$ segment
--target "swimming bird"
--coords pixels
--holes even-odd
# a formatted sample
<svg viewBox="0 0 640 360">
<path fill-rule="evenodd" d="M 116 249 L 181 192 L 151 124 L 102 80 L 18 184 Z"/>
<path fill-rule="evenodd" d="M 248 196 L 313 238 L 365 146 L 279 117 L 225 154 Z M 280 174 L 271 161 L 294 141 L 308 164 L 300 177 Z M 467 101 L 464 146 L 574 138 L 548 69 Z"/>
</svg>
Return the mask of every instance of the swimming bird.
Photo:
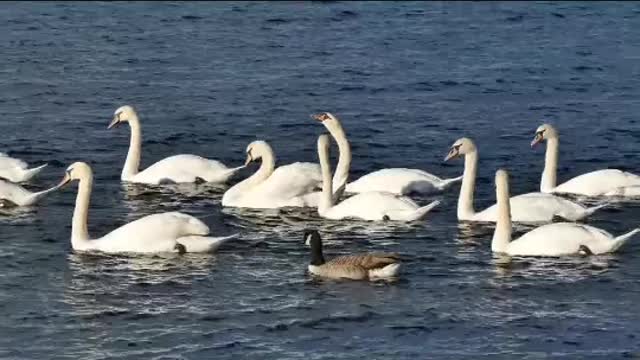
<svg viewBox="0 0 640 360">
<path fill-rule="evenodd" d="M 121 180 L 126 182 L 150 184 L 207 182 L 212 183 L 225 183 L 244 166 L 229 168 L 217 160 L 211 160 L 197 155 L 183 154 L 171 156 L 161 160 L 141 171 L 139 169 L 140 163 L 142 138 L 140 121 L 136 112 L 132 106 L 126 105 L 115 110 L 113 119 L 107 129 L 113 128 L 125 122 L 129 124 L 131 131 L 130 145 L 127 156 L 121 175 Z"/>
<path fill-rule="evenodd" d="M 523 223 L 533 223 L 550 222 L 556 218 L 560 218 L 571 221 L 577 221 L 583 219 L 592 214 L 597 210 L 608 204 L 603 204 L 588 208 L 567 199 L 551 194 L 539 192 L 532 192 L 519 195 L 510 198 L 511 216 L 513 221 Z M 454 142 L 445 158 L 446 161 L 463 156 L 465 160 L 463 178 L 457 206 L 457 216 L 459 221 L 488 222 L 495 222 L 497 218 L 497 205 L 495 204 L 484 210 L 476 212 L 474 208 L 474 196 L 478 159 L 478 151 L 474 142 L 468 138 L 460 138 Z"/>
<path fill-rule="evenodd" d="M 636 196 L 640 191 L 636 191 L 640 185 L 640 176 L 628 172 L 615 169 L 604 169 L 594 171 L 577 176 L 557 186 L 557 175 L 559 144 L 559 135 L 557 130 L 551 124 L 543 124 L 537 128 L 534 138 L 530 145 L 534 147 L 538 144 L 546 140 L 547 144 L 545 156 L 545 164 L 540 184 L 540 191 L 546 193 L 575 194 L 589 196 L 614 195 L 621 196 Z M 625 191 L 625 187 L 631 187 L 631 190 Z"/>
<path fill-rule="evenodd" d="M 92 239 L 88 233 L 87 222 L 89 204 L 92 190 L 93 178 L 93 173 L 90 166 L 83 162 L 75 162 L 66 169 L 64 177 L 58 186 L 62 187 L 76 179 L 79 183 L 72 223 L 71 245 L 74 251 L 97 251 L 109 253 L 130 252 L 134 253 L 187 252 L 213 252 L 223 243 L 238 236 L 218 237 L 209 237 L 210 231 L 207 225 L 193 216 L 178 212 L 168 212 L 148 215 L 120 227 L 100 238 Z"/>
<path fill-rule="evenodd" d="M 310 247 L 311 260 L 308 266 L 308 270 L 311 274 L 326 278 L 339 279 L 366 280 L 386 279 L 397 277 L 399 273 L 401 265 L 399 255 L 395 253 L 370 253 L 342 256 L 336 257 L 328 261 L 324 259 L 322 240 L 317 230 L 307 230 L 304 234 L 304 240 Z"/>
<path fill-rule="evenodd" d="M 615 237 L 606 231 L 592 226 L 574 223 L 556 223 L 540 226 L 526 233 L 517 239 L 511 240 L 512 226 L 510 212 L 508 171 L 504 170 L 498 170 L 495 177 L 496 193 L 498 208 L 498 218 L 492 240 L 491 247 L 493 252 L 506 254 L 512 256 L 549 256 L 553 257 L 569 255 L 580 255 L 599 254 L 615 252 L 640 230 L 637 228 L 625 234 Z"/>
<path fill-rule="evenodd" d="M 258 140 L 249 144 L 246 149 L 247 158 L 245 166 L 254 161 L 261 160 L 260 168 L 251 176 L 235 185 L 225 192 L 222 199 L 222 205 L 230 207 L 259 208 L 301 207 L 310 206 L 306 197 L 320 187 L 321 183 L 320 169 L 318 164 L 301 162 L 275 167 L 276 159 L 271 147 L 266 141 Z"/>
<path fill-rule="evenodd" d="M 318 208 L 318 214 L 324 218 L 336 220 L 350 218 L 372 221 L 380 220 L 415 221 L 424 218 L 430 210 L 437 206 L 440 202 L 436 201 L 421 207 L 408 197 L 385 192 L 376 191 L 360 193 L 341 201 L 336 201 L 333 196 L 331 171 L 329 161 L 329 136 L 324 134 L 318 137 L 318 154 L 320 161 L 323 181 L 322 188 L 322 196 Z"/>
</svg>

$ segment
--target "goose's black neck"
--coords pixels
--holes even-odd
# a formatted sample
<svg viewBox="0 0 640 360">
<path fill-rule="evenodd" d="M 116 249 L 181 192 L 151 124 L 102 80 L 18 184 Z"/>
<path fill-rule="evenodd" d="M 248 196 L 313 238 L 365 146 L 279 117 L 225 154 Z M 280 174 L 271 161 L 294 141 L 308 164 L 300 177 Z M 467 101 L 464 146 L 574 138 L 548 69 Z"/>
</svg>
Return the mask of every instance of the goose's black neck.
<svg viewBox="0 0 640 360">
<path fill-rule="evenodd" d="M 314 230 L 312 231 L 305 232 L 305 242 L 307 238 L 309 241 L 311 256 L 310 264 L 315 266 L 319 266 L 325 264 L 325 260 L 323 256 L 322 247 L 322 241 L 318 232 Z"/>
</svg>

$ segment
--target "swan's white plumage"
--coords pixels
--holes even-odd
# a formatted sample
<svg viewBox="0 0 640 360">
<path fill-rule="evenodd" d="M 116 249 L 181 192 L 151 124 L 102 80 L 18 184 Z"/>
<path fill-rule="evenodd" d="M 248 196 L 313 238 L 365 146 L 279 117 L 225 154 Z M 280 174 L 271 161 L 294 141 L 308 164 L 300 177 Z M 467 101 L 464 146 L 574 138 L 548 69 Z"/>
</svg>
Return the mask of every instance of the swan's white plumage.
<svg viewBox="0 0 640 360">
<path fill-rule="evenodd" d="M 610 194 L 615 194 L 616 190 L 626 187 L 640 186 L 640 176 L 627 172 L 615 169 L 604 169 L 591 172 L 577 176 L 557 186 L 557 173 L 559 150 L 559 135 L 556 129 L 550 124 L 543 124 L 537 128 L 535 137 L 531 144 L 533 146 L 544 141 L 547 142 L 545 154 L 545 166 L 541 177 L 540 188 L 541 192 L 549 193 L 572 194 L 590 196 L 598 196 Z M 625 196 L 626 191 L 618 191 L 618 196 Z"/>
<path fill-rule="evenodd" d="M 640 230 L 636 229 L 618 237 L 614 237 L 606 231 L 587 225 L 572 223 L 557 223 L 544 225 L 533 230 L 512 241 L 511 236 L 512 228 L 510 215 L 509 188 L 508 173 L 504 170 L 497 170 L 496 175 L 496 194 L 498 206 L 498 217 L 492 243 L 492 251 L 513 256 L 562 256 L 579 254 L 582 246 L 586 246 L 594 254 L 601 254 L 615 251 Z"/>
<path fill-rule="evenodd" d="M 134 183 L 157 184 L 166 181 L 178 183 L 188 183 L 195 182 L 199 178 L 212 183 L 224 183 L 238 170 L 243 167 L 229 169 L 219 161 L 207 159 L 201 156 L 186 154 L 181 154 L 168 157 L 153 164 L 144 170 L 136 174 L 131 178 L 126 180 Z"/>
<path fill-rule="evenodd" d="M 550 194 L 536 192 L 518 195 L 510 198 L 512 221 L 524 223 L 536 223 L 552 221 L 555 216 L 572 221 L 580 220 L 590 215 L 597 210 L 605 206 L 603 205 L 587 208 L 581 205 L 561 197 Z M 475 214 L 469 221 L 488 222 L 495 222 L 497 218 L 497 203 L 488 208 Z"/>
<path fill-rule="evenodd" d="M 142 171 L 139 171 L 142 139 L 140 122 L 138 116 L 133 107 L 127 105 L 119 108 L 115 111 L 114 118 L 109 126 L 111 128 L 123 122 L 128 122 L 131 130 L 130 146 L 121 175 L 121 181 L 150 184 L 159 184 L 164 182 L 181 183 L 195 182 L 199 179 L 213 183 L 223 183 L 227 181 L 237 172 L 245 166 L 229 168 L 217 160 L 211 160 L 197 155 L 185 154 L 171 156 L 159 161 Z"/>
<path fill-rule="evenodd" d="M 320 161 L 323 179 L 323 188 L 318 210 L 319 216 L 336 220 L 350 218 L 372 221 L 381 220 L 413 221 L 421 219 L 432 209 L 440 203 L 435 201 L 426 206 L 421 207 L 407 197 L 386 192 L 366 192 L 357 194 L 337 203 L 333 196 L 331 171 L 329 161 L 329 139 L 327 135 L 321 135 L 318 139 L 318 154 Z"/>
<path fill-rule="evenodd" d="M 523 223 L 530 223 L 551 222 L 556 216 L 573 221 L 580 220 L 590 215 L 602 206 L 588 208 L 567 199 L 552 194 L 537 192 L 510 197 L 511 217 L 513 221 Z M 495 204 L 480 212 L 475 212 L 474 203 L 475 182 L 477 174 L 478 152 L 476 146 L 470 138 L 460 138 L 452 145 L 446 160 L 464 155 L 465 161 L 465 168 L 458 201 L 457 218 L 462 221 L 495 222 L 497 218 L 497 205 Z"/>
<path fill-rule="evenodd" d="M 298 162 L 275 168 L 275 156 L 270 146 L 265 141 L 255 141 L 247 146 L 248 162 L 263 159 L 260 168 L 250 177 L 233 186 L 224 193 L 222 200 L 222 206 L 253 208 L 266 208 L 297 207 L 310 206 L 307 201 L 314 201 L 308 196 L 321 186 L 321 178 L 319 165 L 314 163 Z"/>
<path fill-rule="evenodd" d="M 360 193 L 370 191 L 384 191 L 402 195 L 413 193 L 431 193 L 444 190 L 452 184 L 461 180 L 462 177 L 447 179 L 443 179 L 425 171 L 416 169 L 398 168 L 388 168 L 379 170 L 365 175 L 353 182 L 347 184 L 345 191 L 348 193 Z"/>
<path fill-rule="evenodd" d="M 616 189 L 640 185 L 640 176 L 627 172 L 615 169 L 604 169 L 591 172 L 577 176 L 557 186 L 553 189 L 553 193 L 561 193 L 576 194 L 590 196 L 595 196 L 606 195 L 616 191 Z M 626 193 L 621 194 L 625 195 Z"/>
<path fill-rule="evenodd" d="M 412 200 L 403 196 L 390 193 L 380 192 L 367 192 L 357 194 L 346 199 L 328 209 L 320 214 L 324 218 L 336 220 L 351 218 L 372 221 L 384 220 L 387 216 L 389 220 L 400 221 L 414 221 L 423 218 L 432 209 L 441 203 L 438 201 L 434 201 L 425 206 L 421 207 Z"/>
<path fill-rule="evenodd" d="M 58 187 L 56 187 L 46 190 L 38 192 L 32 192 L 17 184 L 4 180 L 0 180 L 0 199 L 6 199 L 18 206 L 28 206 L 34 204 L 48 194 L 58 189 Z"/>
<path fill-rule="evenodd" d="M 25 161 L 15 158 L 13 158 L 4 153 L 0 153 L 0 177 L 15 183 L 20 182 L 24 182 L 29 180 L 40 172 L 47 164 L 42 165 L 35 168 L 29 169 L 28 165 Z"/>
<path fill-rule="evenodd" d="M 593 254 L 600 254 L 613 252 L 619 248 L 630 236 L 636 234 L 639 230 L 634 230 L 633 234 L 629 234 L 621 239 L 615 238 L 609 233 L 603 230 L 588 225 L 571 223 L 555 223 L 539 227 L 525 234 L 518 239 L 510 243 L 506 253 L 513 256 L 555 256 L 574 255 L 579 253 L 580 246 L 587 246 Z"/>
<path fill-rule="evenodd" d="M 186 252 L 202 252 L 215 251 L 221 242 L 221 238 L 208 237 L 210 231 L 207 225 L 200 220 L 192 216 L 178 212 L 170 212 L 148 215 L 120 227 L 97 239 L 91 239 L 88 232 L 87 225 L 88 210 L 92 188 L 93 178 L 92 170 L 86 163 L 76 162 L 67 168 L 65 176 L 59 187 L 73 180 L 79 180 L 78 190 L 72 223 L 72 231 L 71 240 L 72 248 L 77 251 L 98 251 L 110 253 L 128 252 L 143 253 L 176 252 L 179 248 L 178 244 L 183 245 Z"/>
</svg>

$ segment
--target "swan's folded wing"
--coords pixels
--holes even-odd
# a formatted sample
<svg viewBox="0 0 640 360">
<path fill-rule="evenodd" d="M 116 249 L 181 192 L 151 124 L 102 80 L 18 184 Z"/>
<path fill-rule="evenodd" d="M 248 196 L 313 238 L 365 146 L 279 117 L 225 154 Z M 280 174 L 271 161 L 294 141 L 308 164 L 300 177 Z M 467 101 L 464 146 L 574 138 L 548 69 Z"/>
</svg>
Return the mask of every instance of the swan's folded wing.
<svg viewBox="0 0 640 360">
<path fill-rule="evenodd" d="M 109 239 L 109 241 L 129 241 L 139 243 L 152 243 L 155 241 L 170 239 L 176 239 L 183 236 L 196 235 L 207 235 L 209 231 L 208 227 L 199 220 L 192 216 L 176 212 L 165 212 L 167 213 L 154 214 L 146 216 L 126 224 L 105 235 L 102 239 Z"/>
<path fill-rule="evenodd" d="M 260 185 L 260 192 L 266 196 L 287 199 L 310 193 L 322 186 L 321 185 L 322 181 L 319 164 L 297 162 L 295 163 L 279 167 L 273 172 L 271 176 Z"/>
</svg>

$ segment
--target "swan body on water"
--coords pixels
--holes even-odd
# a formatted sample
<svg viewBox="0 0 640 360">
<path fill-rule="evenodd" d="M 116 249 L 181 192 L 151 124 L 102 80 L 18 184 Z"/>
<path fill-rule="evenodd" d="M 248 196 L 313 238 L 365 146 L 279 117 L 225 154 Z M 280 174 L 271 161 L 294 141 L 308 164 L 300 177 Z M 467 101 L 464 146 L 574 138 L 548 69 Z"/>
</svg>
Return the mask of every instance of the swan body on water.
<svg viewBox="0 0 640 360">
<path fill-rule="evenodd" d="M 321 217 L 336 220 L 348 218 L 352 218 L 371 221 L 382 220 L 413 221 L 424 218 L 429 211 L 439 204 L 439 201 L 435 201 L 425 206 L 421 207 L 407 197 L 385 192 L 369 192 L 357 194 L 340 202 L 334 198 L 332 190 L 332 179 L 329 161 L 329 137 L 325 134 L 318 137 L 318 152 L 322 173 L 322 197 L 317 211 Z"/>
<path fill-rule="evenodd" d="M 304 207 L 315 201 L 313 193 L 322 184 L 319 164 L 298 162 L 276 168 L 275 166 L 276 158 L 270 145 L 264 141 L 259 140 L 249 144 L 246 150 L 247 156 L 246 165 L 254 161 L 261 160 L 260 168 L 251 176 L 235 185 L 225 192 L 222 199 L 222 205 L 230 207 L 261 208 Z"/>
<path fill-rule="evenodd" d="M 567 220 L 574 221 L 580 220 L 590 215 L 606 205 L 601 205 L 588 208 L 567 199 L 551 194 L 536 192 L 518 195 L 510 198 L 512 220 L 521 223 L 532 223 L 551 222 L 556 216 Z M 460 138 L 451 147 L 445 161 L 462 156 L 464 156 L 465 161 L 463 178 L 457 208 L 457 214 L 458 220 L 480 222 L 495 222 L 497 218 L 497 204 L 479 212 L 474 209 L 474 199 L 475 183 L 477 174 L 478 152 L 477 147 L 470 138 Z"/>
<path fill-rule="evenodd" d="M 509 186 L 508 173 L 504 170 L 497 170 L 495 179 L 498 210 L 498 217 L 492 241 L 492 251 L 513 256 L 556 256 L 575 255 L 584 253 L 591 254 L 600 254 L 614 252 L 627 242 L 633 235 L 640 232 L 637 228 L 623 235 L 616 237 L 601 229 L 587 225 L 572 223 L 557 223 L 544 225 L 533 230 L 512 241 L 511 237 L 512 227 L 510 213 Z"/>
<path fill-rule="evenodd" d="M 93 174 L 89 165 L 82 162 L 76 162 L 67 168 L 63 179 L 58 187 L 62 187 L 73 180 L 78 180 L 79 184 L 72 224 L 71 244 L 74 251 L 97 251 L 109 253 L 129 252 L 136 253 L 184 252 L 213 252 L 223 243 L 236 236 L 224 237 L 208 237 L 210 232 L 208 226 L 193 216 L 178 212 L 170 212 L 148 215 L 124 225 L 97 239 L 90 239 L 87 226 L 88 211 L 93 181 Z"/>
<path fill-rule="evenodd" d="M 559 144 L 559 136 L 557 131 L 551 124 L 542 124 L 537 130 L 531 145 L 533 147 L 546 140 L 547 144 L 545 155 L 545 166 L 542 175 L 540 186 L 540 191 L 546 193 L 572 194 L 590 196 L 614 195 L 621 196 L 635 196 L 638 192 L 635 187 L 640 186 L 640 176 L 627 172 L 615 169 L 606 169 L 598 170 L 577 176 L 557 186 L 557 175 Z M 628 190 L 625 190 L 626 187 L 632 187 Z"/>
<path fill-rule="evenodd" d="M 28 181 L 42 171 L 48 164 L 44 164 L 34 168 L 28 168 L 28 164 L 24 161 L 19 159 L 13 158 L 4 153 L 0 153 L 0 178 L 16 183 Z"/>
<path fill-rule="evenodd" d="M 150 184 L 173 183 L 188 183 L 200 181 L 215 183 L 225 183 L 237 172 L 245 166 L 229 168 L 217 160 L 211 160 L 197 155 L 185 154 L 170 156 L 155 163 L 142 171 L 139 170 L 140 163 L 142 138 L 140 121 L 136 112 L 131 106 L 126 105 L 119 108 L 115 111 L 113 119 L 108 127 L 110 129 L 124 122 L 129 124 L 131 131 L 130 147 L 127 156 L 121 175 L 121 180 L 126 182 Z"/>
</svg>

